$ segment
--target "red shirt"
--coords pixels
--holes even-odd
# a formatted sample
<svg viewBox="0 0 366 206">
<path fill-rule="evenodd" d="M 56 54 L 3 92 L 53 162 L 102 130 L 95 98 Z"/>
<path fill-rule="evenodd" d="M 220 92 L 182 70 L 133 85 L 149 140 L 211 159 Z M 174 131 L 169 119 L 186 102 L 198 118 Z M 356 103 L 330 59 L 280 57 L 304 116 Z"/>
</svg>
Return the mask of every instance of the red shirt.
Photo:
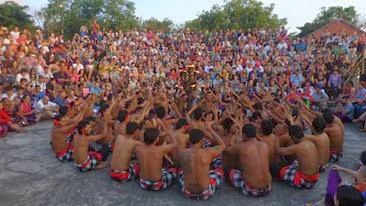
<svg viewBox="0 0 366 206">
<path fill-rule="evenodd" d="M 11 120 L 10 116 L 5 112 L 3 111 L 5 110 L 0 110 L 0 124 L 4 124 L 8 125 L 12 123 Z"/>
</svg>

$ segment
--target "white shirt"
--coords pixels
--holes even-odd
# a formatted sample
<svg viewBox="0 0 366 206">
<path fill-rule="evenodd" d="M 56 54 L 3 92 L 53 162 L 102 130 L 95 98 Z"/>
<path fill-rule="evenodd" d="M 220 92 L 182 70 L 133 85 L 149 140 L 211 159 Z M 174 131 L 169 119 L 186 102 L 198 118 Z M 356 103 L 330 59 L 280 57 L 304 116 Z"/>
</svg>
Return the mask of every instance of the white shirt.
<svg viewBox="0 0 366 206">
<path fill-rule="evenodd" d="M 23 78 L 27 79 L 28 83 L 30 81 L 30 77 L 29 74 L 25 74 L 24 76 L 20 73 L 19 72 L 16 76 L 16 81 L 19 85 L 21 79 Z"/>
<path fill-rule="evenodd" d="M 42 99 L 40 100 L 33 105 L 35 109 L 37 112 L 41 112 L 43 110 L 47 108 L 51 108 L 53 109 L 57 107 L 57 104 L 50 101 L 47 101 L 49 102 L 45 105 L 42 100 Z M 55 112 L 53 112 L 52 115 L 57 115 L 57 113 Z"/>
<path fill-rule="evenodd" d="M 13 93 L 10 97 L 5 93 L 1 95 L 1 99 L 5 98 L 9 98 L 12 102 L 16 96 L 17 98 L 17 94 L 15 93 Z"/>
<path fill-rule="evenodd" d="M 13 39 L 16 40 L 19 38 L 20 34 L 20 32 L 11 31 L 10 33 Z"/>
</svg>

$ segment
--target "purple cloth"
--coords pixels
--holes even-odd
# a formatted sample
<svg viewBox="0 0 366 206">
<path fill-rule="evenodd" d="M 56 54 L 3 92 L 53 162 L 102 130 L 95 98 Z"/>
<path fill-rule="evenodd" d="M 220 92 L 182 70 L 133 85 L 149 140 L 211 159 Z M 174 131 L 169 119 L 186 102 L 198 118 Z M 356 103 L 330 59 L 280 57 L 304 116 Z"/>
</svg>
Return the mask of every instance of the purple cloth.
<svg viewBox="0 0 366 206">
<path fill-rule="evenodd" d="M 334 206 L 334 198 L 336 194 L 337 190 L 338 187 L 342 180 L 341 179 L 337 171 L 335 170 L 330 170 L 328 177 L 327 187 L 327 191 L 325 199 L 326 206 Z"/>
<path fill-rule="evenodd" d="M 339 74 L 335 75 L 336 74 L 331 74 L 329 80 L 330 85 L 332 88 L 336 88 L 340 86 L 342 82 L 341 76 Z"/>
</svg>

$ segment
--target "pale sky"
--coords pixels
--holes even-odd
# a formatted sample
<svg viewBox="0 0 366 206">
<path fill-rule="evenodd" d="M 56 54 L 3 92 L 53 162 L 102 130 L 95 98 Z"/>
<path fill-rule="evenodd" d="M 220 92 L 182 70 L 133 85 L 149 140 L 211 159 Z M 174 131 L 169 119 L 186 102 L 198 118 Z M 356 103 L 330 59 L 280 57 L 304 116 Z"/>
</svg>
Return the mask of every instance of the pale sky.
<svg viewBox="0 0 366 206">
<path fill-rule="evenodd" d="M 265 5 L 269 5 L 271 3 L 275 3 L 275 8 L 274 12 L 278 14 L 282 18 L 287 18 L 288 22 L 287 27 L 291 31 L 297 31 L 296 27 L 301 26 L 305 23 L 313 20 L 320 11 L 321 7 L 338 6 L 354 6 L 364 19 L 366 16 L 366 0 L 261 0 Z M 223 5 L 224 0 L 133 0 L 135 3 L 136 11 L 136 15 L 145 19 L 152 17 L 155 17 L 161 20 L 167 17 L 176 23 L 181 24 L 188 20 L 194 19 L 202 10 L 208 10 L 215 4 Z M 37 10 L 47 5 L 48 0 L 13 0 L 23 5 L 28 5 L 31 9 L 29 13 L 32 14 Z M 1 4 L 6 0 L 0 0 Z"/>
</svg>

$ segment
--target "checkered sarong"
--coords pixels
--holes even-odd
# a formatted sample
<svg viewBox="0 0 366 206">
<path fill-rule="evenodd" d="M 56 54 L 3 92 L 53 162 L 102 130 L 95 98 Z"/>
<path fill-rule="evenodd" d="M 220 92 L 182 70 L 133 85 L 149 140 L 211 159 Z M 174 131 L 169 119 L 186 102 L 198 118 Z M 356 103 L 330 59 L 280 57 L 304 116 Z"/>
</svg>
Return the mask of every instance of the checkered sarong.
<svg viewBox="0 0 366 206">
<path fill-rule="evenodd" d="M 271 190 L 271 185 L 263 189 L 255 189 L 248 186 L 245 182 L 242 177 L 242 173 L 241 171 L 236 169 L 232 169 L 229 173 L 229 178 L 232 184 L 235 188 L 239 189 L 240 192 L 245 195 L 248 195 L 256 197 L 261 197 L 267 195 Z"/>
<path fill-rule="evenodd" d="M 315 185 L 319 178 L 319 173 L 309 176 L 310 175 L 305 175 L 298 171 L 298 163 L 299 162 L 295 161 L 291 163 L 293 164 L 283 167 L 280 171 L 280 177 L 285 183 L 289 184 L 298 188 L 310 189 L 311 188 Z"/>
<path fill-rule="evenodd" d="M 96 152 L 91 152 L 90 150 L 87 160 L 82 164 L 76 164 L 75 162 L 75 166 L 79 168 L 80 172 L 86 172 L 91 170 L 95 168 L 100 160 L 102 159 L 102 155 L 100 153 Z"/>
<path fill-rule="evenodd" d="M 212 162 L 210 164 L 210 169 L 213 169 L 211 170 L 219 168 L 223 168 L 222 156 L 220 153 L 220 155 L 212 159 Z"/>
<path fill-rule="evenodd" d="M 339 153 L 332 151 L 331 150 L 329 155 L 330 155 L 329 161 L 335 163 L 333 162 L 338 162 L 343 155 L 343 153 L 341 152 Z"/>
<path fill-rule="evenodd" d="M 184 195 L 188 198 L 190 198 L 196 200 L 205 200 L 209 198 L 214 195 L 215 192 L 222 183 L 224 175 L 224 171 L 223 170 L 218 168 L 219 169 L 210 170 L 209 173 L 209 184 L 208 188 L 203 191 L 199 193 L 194 193 L 187 190 L 184 185 L 184 177 L 183 170 L 181 170 L 178 174 L 178 178 L 179 182 L 182 187 L 182 191 Z"/>
<path fill-rule="evenodd" d="M 67 142 L 67 146 L 63 151 L 56 153 L 55 154 L 56 158 L 60 160 L 61 162 L 70 161 L 72 160 L 73 150 L 73 148 L 70 142 Z"/>
<path fill-rule="evenodd" d="M 175 168 L 170 168 L 168 169 L 163 169 L 162 172 L 162 177 L 161 179 L 157 181 L 153 181 L 145 180 L 144 179 L 140 177 L 140 185 L 143 189 L 152 191 L 156 191 L 163 190 L 172 185 L 174 179 L 176 178 L 177 174 L 177 169 Z"/>
<path fill-rule="evenodd" d="M 113 179 L 117 181 L 126 182 L 134 179 L 138 177 L 139 176 L 140 168 L 138 164 L 139 163 L 130 163 L 128 170 L 124 171 L 121 171 L 110 169 L 109 174 Z"/>
</svg>

